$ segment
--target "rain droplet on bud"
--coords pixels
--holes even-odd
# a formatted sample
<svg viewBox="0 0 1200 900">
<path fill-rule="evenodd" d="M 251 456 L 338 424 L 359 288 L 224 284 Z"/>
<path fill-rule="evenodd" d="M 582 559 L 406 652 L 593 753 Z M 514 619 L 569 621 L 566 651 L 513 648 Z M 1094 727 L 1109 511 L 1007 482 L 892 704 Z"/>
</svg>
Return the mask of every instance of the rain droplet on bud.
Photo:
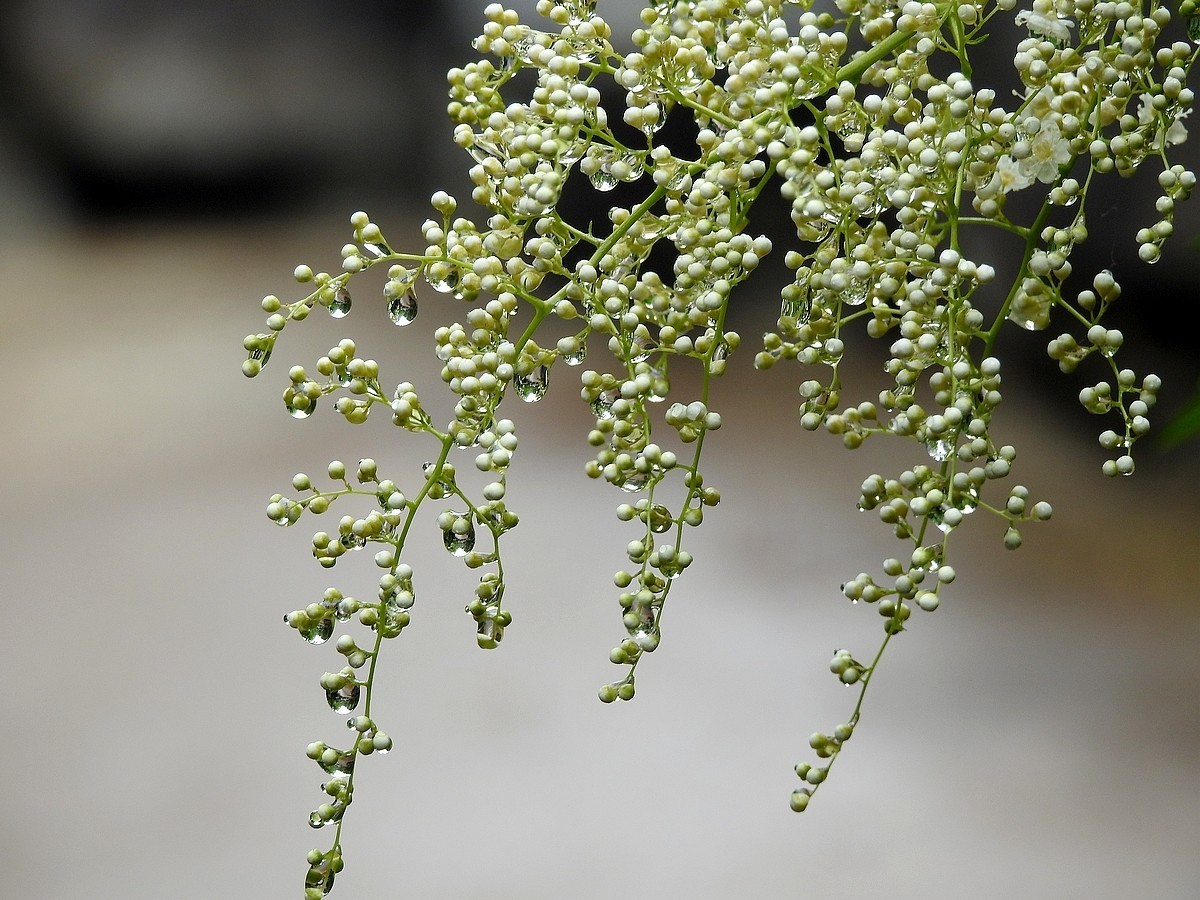
<svg viewBox="0 0 1200 900">
<path fill-rule="evenodd" d="M 405 326 L 409 324 L 415 319 L 417 312 L 417 299 L 414 291 L 410 290 L 403 295 L 390 300 L 387 309 L 389 318 L 396 326 Z"/>
<path fill-rule="evenodd" d="M 452 264 L 439 262 L 431 265 L 426 271 L 426 280 L 434 289 L 442 293 L 450 293 L 461 300 L 462 294 L 458 289 L 460 284 L 460 276 L 457 268 Z"/>
<path fill-rule="evenodd" d="M 477 644 L 484 649 L 494 649 L 503 638 L 504 626 L 497 621 L 494 609 L 489 609 L 487 614 L 479 621 L 477 631 Z"/>
<path fill-rule="evenodd" d="M 649 480 L 649 473 L 637 472 L 636 471 L 625 477 L 620 486 L 621 490 L 629 493 L 641 491 L 645 488 Z"/>
<path fill-rule="evenodd" d="M 332 636 L 334 629 L 334 620 L 331 618 L 322 618 L 307 628 L 300 629 L 301 636 L 308 642 L 314 644 L 320 644 L 325 642 Z"/>
<path fill-rule="evenodd" d="M 328 307 L 330 316 L 336 318 L 340 318 L 344 317 L 349 313 L 352 303 L 351 296 L 348 290 L 343 287 L 339 287 L 336 291 L 333 299 Z"/>
<path fill-rule="evenodd" d="M 617 184 L 617 179 L 607 172 L 600 170 L 589 175 L 590 180 L 594 189 L 601 192 L 607 192 L 613 190 Z"/>
<path fill-rule="evenodd" d="M 315 409 L 316 402 L 302 391 L 298 391 L 295 387 L 289 387 L 284 393 L 285 408 L 292 417 L 300 419 L 309 417 Z"/>
<path fill-rule="evenodd" d="M 606 420 L 614 418 L 612 407 L 617 397 L 617 392 L 614 390 L 600 393 L 590 404 L 591 410 L 598 420 Z"/>
<path fill-rule="evenodd" d="M 323 754 L 317 759 L 318 763 L 327 774 L 334 775 L 348 775 L 353 772 L 356 755 L 351 751 L 341 751 L 327 747 Z"/>
<path fill-rule="evenodd" d="M 548 366 L 541 365 L 527 376 L 517 374 L 514 380 L 515 390 L 522 400 L 531 403 L 541 400 L 546 395 L 548 384 Z"/>
<path fill-rule="evenodd" d="M 339 714 L 347 714 L 356 708 L 359 702 L 361 694 L 361 686 L 356 683 L 350 683 L 339 689 L 326 691 L 329 707 Z"/>
<path fill-rule="evenodd" d="M 465 516 L 459 515 L 450 528 L 443 531 L 443 537 L 445 548 L 457 557 L 463 557 L 473 550 L 476 540 L 475 529 L 471 520 Z"/>
<path fill-rule="evenodd" d="M 935 461 L 942 462 L 948 458 L 952 449 L 952 443 L 943 439 L 930 439 L 925 442 L 926 449 L 929 454 Z"/>
</svg>

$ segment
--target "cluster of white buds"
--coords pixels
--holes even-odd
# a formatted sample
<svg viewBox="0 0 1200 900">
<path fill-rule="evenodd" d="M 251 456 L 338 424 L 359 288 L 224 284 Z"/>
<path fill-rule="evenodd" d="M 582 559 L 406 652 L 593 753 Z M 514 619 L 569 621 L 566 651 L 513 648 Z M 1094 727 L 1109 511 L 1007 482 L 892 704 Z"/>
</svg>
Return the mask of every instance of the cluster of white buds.
<svg viewBox="0 0 1200 900">
<path fill-rule="evenodd" d="M 586 473 L 632 495 L 616 512 L 636 532 L 624 550 L 631 566 L 614 578 L 626 635 L 609 657 L 627 673 L 599 690 L 606 702 L 635 696 L 634 669 L 662 641 L 661 615 L 673 583 L 692 562 L 683 537 L 721 497 L 702 474 L 702 446 L 723 423 L 713 393 L 742 339 L 726 322 L 731 299 L 779 242 L 750 230 L 751 211 L 764 191 L 779 191 L 794 227 L 781 252 L 791 277 L 780 293 L 780 316 L 753 361 L 758 368 L 798 362 L 799 427 L 835 434 L 849 450 L 882 435 L 908 440 L 919 460 L 892 477 L 875 474 L 863 481 L 860 502 L 902 541 L 903 551 L 843 585 L 845 597 L 875 605 L 885 625 L 882 645 L 867 665 L 839 650 L 830 669 L 859 695 L 851 719 L 809 742 L 824 766 L 800 765 L 791 808 L 804 810 L 857 723 L 865 692 L 888 641 L 906 629 L 914 606 L 933 612 L 957 575 L 948 562 L 948 537 L 977 509 L 997 515 L 1009 550 L 1021 545 L 1023 524 L 1050 518 L 1051 508 L 1018 484 L 997 502 L 988 497 L 1011 472 L 1016 450 L 992 436 L 993 416 L 1002 399 L 1000 338 L 1065 323 L 1046 350 L 1065 373 L 1093 363 L 1108 371 L 1079 397 L 1086 410 L 1122 420 L 1100 434 L 1106 475 L 1133 472 L 1132 445 L 1148 432 L 1159 380 L 1116 363 L 1124 335 L 1101 321 L 1121 290 L 1110 271 L 1076 273 L 1072 254 L 1089 236 L 1088 213 L 1106 177 L 1158 168 L 1154 221 L 1135 231 L 1139 257 L 1157 262 L 1197 178 L 1177 157 L 1194 97 L 1187 83 L 1200 40 L 1196 1 L 1182 0 L 1176 16 L 1157 0 L 842 0 L 820 13 L 806 0 L 656 0 L 643 9 L 630 54 L 617 53 L 594 0 L 538 0 L 539 28 L 498 2 L 487 5 L 477 60 L 450 71 L 448 111 L 484 224 L 463 215 L 445 191 L 432 195 L 420 253 L 401 253 L 366 213 L 355 213 L 336 275 L 300 265 L 293 274 L 310 292 L 292 303 L 265 297 L 266 331 L 246 336 L 244 374 L 259 375 L 285 328 L 321 307 L 336 319 L 351 312 L 351 289 L 373 269 L 387 272 L 382 301 L 388 319 L 403 327 L 414 321 L 420 282 L 469 307 L 433 332 L 441 378 L 454 402 L 451 420 L 440 428 L 408 380 L 385 389 L 380 365 L 344 339 L 317 361 L 316 376 L 292 366 L 283 399 L 291 416 L 308 419 L 326 394 L 349 423 L 363 423 L 377 402 L 389 406 L 395 426 L 431 438 L 439 453 L 406 492 L 362 461 L 353 485 L 340 462 L 328 470 L 336 489 L 322 492 L 298 474 L 295 498 L 272 496 L 267 515 L 284 526 L 349 494 L 370 496 L 373 508 L 314 535 L 313 554 L 326 567 L 371 542 L 381 575 L 377 603 L 334 592 L 286 618 L 308 641 L 324 642 L 352 615 L 375 636 L 371 647 L 344 633 L 335 644 L 348 666 L 322 679 L 330 704 L 345 713 L 370 700 L 381 643 L 406 628 L 414 596 L 405 545 L 410 525 L 429 501 L 448 501 L 434 516 L 446 548 L 482 577 L 467 607 L 480 647 L 496 647 L 509 623 L 498 538 L 518 522 L 507 506 L 507 474 L 517 443 L 514 423 L 496 412 L 510 394 L 532 404 L 546 395 L 555 365 L 581 365 L 580 393 L 594 415 Z M 345 752 L 314 743 L 308 754 L 333 776 L 313 824 L 339 823 L 353 792 L 353 760 L 387 743 L 368 715 L 357 715 L 355 744 Z M 840 374 L 853 326 L 886 343 L 885 382 L 870 396 L 845 402 Z M 986 71 L 978 47 L 1001 20 L 1018 26 L 1012 73 Z M 571 179 L 621 200 L 592 221 L 571 221 L 562 201 Z M 306 898 L 329 891 L 343 857 L 339 842 L 310 854 Z M 458 484 L 450 454 L 469 449 L 485 482 L 477 502 Z M 982 260 L 968 232 L 1012 242 L 1014 267 Z M 671 368 L 697 366 L 695 393 L 674 403 Z"/>
</svg>

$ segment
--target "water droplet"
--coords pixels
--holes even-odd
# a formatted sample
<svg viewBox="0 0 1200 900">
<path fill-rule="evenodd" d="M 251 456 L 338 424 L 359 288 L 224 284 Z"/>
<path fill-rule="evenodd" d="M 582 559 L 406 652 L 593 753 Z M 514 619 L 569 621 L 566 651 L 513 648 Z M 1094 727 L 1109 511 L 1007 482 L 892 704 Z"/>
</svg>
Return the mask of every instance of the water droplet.
<svg viewBox="0 0 1200 900">
<path fill-rule="evenodd" d="M 357 550 L 361 549 L 365 546 L 366 542 L 365 538 L 352 532 L 339 535 L 338 541 L 348 550 Z"/>
<path fill-rule="evenodd" d="M 654 342 L 647 336 L 635 335 L 630 342 L 628 361 L 632 363 L 644 362 L 655 348 Z"/>
<path fill-rule="evenodd" d="M 301 636 L 308 642 L 314 644 L 320 644 L 325 642 L 332 636 L 334 629 L 334 620 L 331 618 L 322 618 L 306 629 L 300 629 Z"/>
<path fill-rule="evenodd" d="M 591 403 L 590 408 L 598 420 L 606 420 L 614 418 L 612 407 L 617 397 L 617 392 L 613 390 L 601 392 Z"/>
<path fill-rule="evenodd" d="M 381 258 L 390 255 L 392 251 L 387 245 L 381 242 L 364 242 L 363 247 L 369 252 L 377 258 Z"/>
<path fill-rule="evenodd" d="M 346 316 L 350 311 L 352 304 L 351 296 L 348 290 L 343 287 L 339 287 L 336 291 L 333 299 L 328 307 L 330 316 L 336 318 L 341 318 Z"/>
<path fill-rule="evenodd" d="M 668 531 L 674 523 L 669 510 L 664 506 L 660 505 L 656 505 L 649 510 L 648 517 L 649 526 L 651 531 L 657 533 L 662 533 Z"/>
<path fill-rule="evenodd" d="M 249 351 L 248 358 L 259 362 L 262 366 L 266 365 L 270 358 L 272 350 L 271 345 L 264 348 L 260 346 Z"/>
<path fill-rule="evenodd" d="M 455 514 L 458 516 L 451 527 L 443 532 L 443 539 L 446 549 L 458 557 L 463 557 L 473 550 L 476 541 L 476 537 L 474 525 L 470 518 L 462 514 Z"/>
<path fill-rule="evenodd" d="M 503 639 L 504 627 L 496 618 L 496 609 L 488 609 L 483 618 L 479 620 L 477 631 L 477 642 L 483 649 L 492 649 Z"/>
<path fill-rule="evenodd" d="M 309 821 L 310 828 L 318 829 L 323 827 L 327 823 L 320 815 L 318 811 L 314 810 L 310 812 Z"/>
<path fill-rule="evenodd" d="M 461 279 L 457 267 L 447 262 L 432 263 L 426 270 L 426 280 L 434 289 L 442 293 L 450 293 L 460 300 L 463 296 L 459 288 Z"/>
<path fill-rule="evenodd" d="M 1200 44 L 1200 14 L 1186 17 L 1186 30 L 1189 37 L 1194 43 Z"/>
<path fill-rule="evenodd" d="M 864 304 L 869 296 L 870 288 L 870 281 L 865 278 L 851 278 L 846 289 L 841 295 L 841 301 L 844 305 L 851 306 L 860 306 Z"/>
<path fill-rule="evenodd" d="M 299 391 L 293 387 L 289 387 L 284 393 L 285 406 L 289 414 L 294 418 L 301 419 L 309 417 L 315 409 L 316 401 L 308 396 L 305 392 Z"/>
<path fill-rule="evenodd" d="M 640 491 L 644 489 L 649 480 L 649 473 L 638 472 L 636 471 L 626 476 L 620 485 L 620 490 L 631 493 Z"/>
<path fill-rule="evenodd" d="M 327 774 L 334 775 L 349 775 L 353 773 L 356 755 L 353 751 L 344 751 L 328 748 L 322 756 L 317 759 L 318 763 Z"/>
<path fill-rule="evenodd" d="M 601 170 L 589 175 L 590 182 L 595 190 L 602 192 L 607 192 L 615 189 L 617 183 L 617 179 L 607 172 Z"/>
<path fill-rule="evenodd" d="M 322 895 L 326 895 L 332 890 L 335 874 L 332 870 L 330 861 L 327 857 L 315 865 L 311 865 L 306 875 L 305 882 L 305 888 L 321 888 Z M 313 822 L 310 816 L 310 825 Z"/>
<path fill-rule="evenodd" d="M 417 299 L 414 291 L 410 290 L 400 297 L 394 298 L 389 301 L 387 312 L 390 319 L 396 326 L 405 326 L 409 324 L 415 319 L 417 312 Z"/>
<path fill-rule="evenodd" d="M 948 458 L 953 448 L 951 442 L 940 438 L 926 440 L 925 445 L 929 454 L 935 461 L 942 462 Z"/>
<path fill-rule="evenodd" d="M 330 708 L 340 714 L 347 714 L 356 708 L 359 702 L 361 694 L 361 689 L 359 684 L 352 682 L 339 689 L 326 691 L 327 699 Z"/>
<path fill-rule="evenodd" d="M 566 364 L 570 366 L 578 366 L 585 360 L 587 353 L 586 345 L 581 343 L 577 351 L 570 353 L 561 354 L 561 357 Z"/>
<path fill-rule="evenodd" d="M 514 386 L 517 393 L 525 402 L 533 403 L 542 399 L 546 395 L 548 384 L 548 369 L 547 365 L 541 365 L 527 376 L 517 374 L 514 380 Z"/>
</svg>

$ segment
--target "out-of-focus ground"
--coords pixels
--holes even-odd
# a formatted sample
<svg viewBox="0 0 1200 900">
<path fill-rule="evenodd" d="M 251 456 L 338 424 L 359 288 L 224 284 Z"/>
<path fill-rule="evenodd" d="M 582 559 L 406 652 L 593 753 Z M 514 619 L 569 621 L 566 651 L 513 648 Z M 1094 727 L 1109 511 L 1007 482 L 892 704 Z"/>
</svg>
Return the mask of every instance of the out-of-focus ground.
<svg viewBox="0 0 1200 900">
<path fill-rule="evenodd" d="M 432 520 L 414 531 L 417 596 L 413 625 L 381 657 L 375 717 L 397 742 L 390 756 L 363 760 L 345 832 L 348 865 L 335 896 L 448 898 L 803 898 L 845 893 L 884 898 L 1192 898 L 1199 895 L 1200 609 L 1194 593 L 1200 570 L 1200 459 L 1195 442 L 1164 454 L 1145 442 L 1134 478 L 1104 480 L 1093 433 L 1104 427 L 1070 400 L 1082 382 L 1062 378 L 1039 351 L 1050 335 L 1030 335 L 1008 375 L 997 430 L 1021 450 L 1013 477 L 1055 504 L 1053 521 L 1026 529 L 1023 549 L 1004 551 L 1002 523 L 977 511 L 951 542 L 958 579 L 935 614 L 919 612 L 889 648 L 854 738 L 809 811 L 797 817 L 786 806 L 810 732 L 845 720 L 854 699 L 826 670 L 835 647 L 869 657 L 882 634 L 878 615 L 841 597 L 837 585 L 901 548 L 871 514 L 855 512 L 858 485 L 869 472 L 894 473 L 919 461 L 907 443 L 881 443 L 847 454 L 836 439 L 798 430 L 794 368 L 749 372 L 756 336 L 770 320 L 774 285 L 747 285 L 744 343 L 711 403 L 726 419 L 706 450 L 707 476 L 725 497 L 689 542 L 698 561 L 672 592 L 662 647 L 641 665 L 637 700 L 608 708 L 594 694 L 617 671 L 605 657 L 623 633 L 611 577 L 632 534 L 611 512 L 627 496 L 584 478 L 589 420 L 571 369 L 556 369 L 546 401 L 509 408 L 522 437 L 508 498 L 523 520 L 504 546 L 513 624 L 498 651 L 478 651 L 465 606 L 475 577 L 442 550 Z M 10 409 L 0 436 L 0 565 L 9 620 L 0 633 L 0 713 L 9 754 L 1 896 L 34 900 L 287 897 L 298 894 L 306 850 L 332 840 L 304 824 L 323 776 L 302 750 L 310 740 L 345 741 L 344 721 L 327 710 L 317 678 L 343 663 L 331 646 L 309 647 L 279 620 L 332 585 L 366 596 L 377 574 L 366 555 L 324 572 L 310 559 L 309 536 L 323 521 L 278 530 L 262 514 L 268 497 L 302 470 L 319 476 L 329 459 L 371 456 L 403 487 L 414 482 L 430 447 L 379 418 L 355 430 L 323 405 L 309 421 L 290 420 L 279 401 L 290 363 L 308 364 L 347 334 L 384 366 L 384 380 L 437 383 L 431 331 L 465 309 L 427 290 L 414 325 L 395 329 L 368 288 L 357 290 L 352 316 L 335 323 L 322 313 L 285 332 L 273 364 L 254 382 L 240 375 L 242 334 L 261 328 L 260 296 L 288 290 L 294 264 L 335 265 L 351 207 L 370 208 L 397 246 L 417 246 L 422 186 L 402 177 L 396 194 L 332 183 L 324 197 L 337 211 L 271 201 L 291 213 L 268 215 L 215 192 L 207 220 L 185 215 L 175 196 L 114 210 L 94 172 L 79 184 L 28 154 L 25 138 L 11 141 L 0 256 L 0 341 Z M 1163 408 L 1176 410 L 1195 384 L 1197 364 L 1133 321 L 1128 349 L 1139 370 L 1164 364 Z M 1130 270 L 1127 286 L 1194 285 L 1185 238 L 1156 270 Z M 874 356 L 847 379 L 867 397 L 878 391 Z M 65 75 L 59 81 L 99 108 L 107 95 Z M 115 92 L 144 125 L 156 108 Z M 202 184 L 177 170 L 164 183 Z"/>
<path fill-rule="evenodd" d="M 381 658 L 376 718 L 396 739 L 396 752 L 364 761 L 346 832 L 349 867 L 339 889 L 348 896 L 497 897 L 808 897 L 843 889 L 882 897 L 1192 897 L 1199 885 L 1195 783 L 1200 771 L 1197 456 L 1184 451 L 1117 482 L 1103 480 L 1092 443 L 1028 403 L 1037 384 L 1013 386 L 1006 425 L 1035 494 L 1052 497 L 1057 513 L 1014 554 L 1002 550 L 1000 524 L 977 512 L 954 541 L 959 579 L 936 614 L 919 615 L 888 651 L 859 729 L 829 783 L 803 818 L 787 811 L 793 763 L 807 757 L 807 733 L 845 719 L 854 700 L 824 669 L 835 646 L 868 655 L 881 633 L 879 617 L 840 598 L 836 585 L 895 549 L 873 516 L 854 512 L 857 484 L 868 471 L 914 463 L 870 449 L 858 456 L 796 427 L 791 372 L 746 373 L 747 353 L 715 396 L 727 424 L 712 443 L 707 475 L 726 497 L 691 542 L 698 561 L 673 593 L 662 648 L 644 663 L 636 701 L 607 708 L 594 699 L 622 630 L 610 577 L 630 536 L 611 515 L 621 495 L 582 476 L 588 418 L 565 369 L 544 403 L 514 409 L 523 442 L 509 493 L 524 522 L 506 541 L 513 625 L 497 652 L 478 651 L 464 607 L 473 578 L 418 528 L 416 622 Z M 412 483 L 429 448 L 382 420 L 354 430 L 322 413 L 302 423 L 285 416 L 279 397 L 285 368 L 350 333 L 397 378 L 434 372 L 428 325 L 458 311 L 431 293 L 413 327 L 396 330 L 368 296 L 339 324 L 322 315 L 285 334 L 279 360 L 253 383 L 240 375 L 240 333 L 258 327 L 254 298 L 278 286 L 308 245 L 338 246 L 339 223 L 310 221 L 283 226 L 88 230 L 7 243 L 0 258 L 5 277 L 3 353 L 11 391 L 3 439 L 5 538 L 0 547 L 9 617 L 0 644 L 9 689 L 0 700 L 12 765 L 5 822 L 6 896 L 33 898 L 285 897 L 302 875 L 304 850 L 329 838 L 305 826 L 322 774 L 302 753 L 308 740 L 342 738 L 342 721 L 326 710 L 316 677 L 341 663 L 330 646 L 308 647 L 279 618 L 333 584 L 365 594 L 374 578 L 369 558 L 324 573 L 308 557 L 309 525 L 277 530 L 262 514 L 268 494 L 332 458 L 373 455 L 400 484 Z"/>
</svg>

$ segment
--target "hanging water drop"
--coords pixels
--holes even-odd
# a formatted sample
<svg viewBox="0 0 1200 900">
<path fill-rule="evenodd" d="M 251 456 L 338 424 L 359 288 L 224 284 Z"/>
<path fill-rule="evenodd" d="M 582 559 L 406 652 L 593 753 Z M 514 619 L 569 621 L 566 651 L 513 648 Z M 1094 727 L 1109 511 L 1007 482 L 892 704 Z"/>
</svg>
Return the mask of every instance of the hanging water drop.
<svg viewBox="0 0 1200 900">
<path fill-rule="evenodd" d="M 388 246 L 381 241 L 364 241 L 362 246 L 376 258 L 381 258 L 385 256 L 391 255 L 392 251 Z"/>
<path fill-rule="evenodd" d="M 462 293 L 458 293 L 460 278 L 457 268 L 448 262 L 438 262 L 429 266 L 426 271 L 426 280 L 434 289 L 442 293 L 451 293 L 460 298 Z"/>
<path fill-rule="evenodd" d="M 325 642 L 332 636 L 334 629 L 334 620 L 331 618 L 322 618 L 307 628 L 300 629 L 301 636 L 308 642 L 314 644 L 320 644 Z"/>
<path fill-rule="evenodd" d="M 301 419 L 309 417 L 315 409 L 316 401 L 308 396 L 305 392 L 298 390 L 294 387 L 290 387 L 284 391 L 285 406 L 289 414 L 294 418 Z"/>
<path fill-rule="evenodd" d="M 336 291 L 333 299 L 328 306 L 330 317 L 339 318 L 345 317 L 349 312 L 352 304 L 351 296 L 348 290 L 344 287 L 339 287 Z"/>
<path fill-rule="evenodd" d="M 497 610 L 490 607 L 479 621 L 477 629 L 477 644 L 484 649 L 494 649 L 502 639 L 504 631 L 504 626 L 497 618 Z"/>
<path fill-rule="evenodd" d="M 662 533 L 668 531 L 674 523 L 669 510 L 665 506 L 659 505 L 655 505 L 648 511 L 647 518 L 650 530 L 655 533 Z"/>
<path fill-rule="evenodd" d="M 394 298 L 389 301 L 387 312 L 390 319 L 396 326 L 405 326 L 409 324 L 415 319 L 417 312 L 417 300 L 415 292 L 410 290 L 400 297 Z"/>
<path fill-rule="evenodd" d="M 578 366 L 585 360 L 587 353 L 586 345 L 581 342 L 575 351 L 559 354 L 566 364 L 570 366 Z"/>
<path fill-rule="evenodd" d="M 953 448 L 953 444 L 945 439 L 938 438 L 936 439 L 929 439 L 924 442 L 928 453 L 936 462 L 943 462 L 948 458 Z"/>
<path fill-rule="evenodd" d="M 446 549 L 458 557 L 463 557 L 473 550 L 476 538 L 474 525 L 470 518 L 461 514 L 456 514 L 457 516 L 450 528 L 443 531 L 443 539 Z"/>
<path fill-rule="evenodd" d="M 590 404 L 590 407 L 597 420 L 606 420 L 614 418 L 614 414 L 611 409 L 617 398 L 617 392 L 613 390 L 601 392 Z"/>
<path fill-rule="evenodd" d="M 548 366 L 541 365 L 527 376 L 517 374 L 514 380 L 514 386 L 517 393 L 525 402 L 533 403 L 542 399 L 546 395 L 548 384 Z"/>
<path fill-rule="evenodd" d="M 613 190 L 617 184 L 617 179 L 609 173 L 601 170 L 589 175 L 590 182 L 595 190 L 602 192 L 607 192 Z"/>
<path fill-rule="evenodd" d="M 620 490 L 631 493 L 640 491 L 645 488 L 649 480 L 649 473 L 646 473 L 634 471 L 625 477 L 620 486 Z"/>
<path fill-rule="evenodd" d="M 860 306 L 864 304 L 868 298 L 871 284 L 869 280 L 865 278 L 851 278 L 847 287 L 841 295 L 841 301 L 844 305 L 851 306 Z"/>
<path fill-rule="evenodd" d="M 322 754 L 317 758 L 317 762 L 326 773 L 332 775 L 349 775 L 353 773 L 356 756 L 353 751 L 342 751 L 332 748 L 326 748 Z"/>
<path fill-rule="evenodd" d="M 354 681 L 338 689 L 332 690 L 326 690 L 327 700 L 331 709 L 340 714 L 347 714 L 356 708 L 359 702 L 361 694 L 361 686 Z"/>
</svg>

